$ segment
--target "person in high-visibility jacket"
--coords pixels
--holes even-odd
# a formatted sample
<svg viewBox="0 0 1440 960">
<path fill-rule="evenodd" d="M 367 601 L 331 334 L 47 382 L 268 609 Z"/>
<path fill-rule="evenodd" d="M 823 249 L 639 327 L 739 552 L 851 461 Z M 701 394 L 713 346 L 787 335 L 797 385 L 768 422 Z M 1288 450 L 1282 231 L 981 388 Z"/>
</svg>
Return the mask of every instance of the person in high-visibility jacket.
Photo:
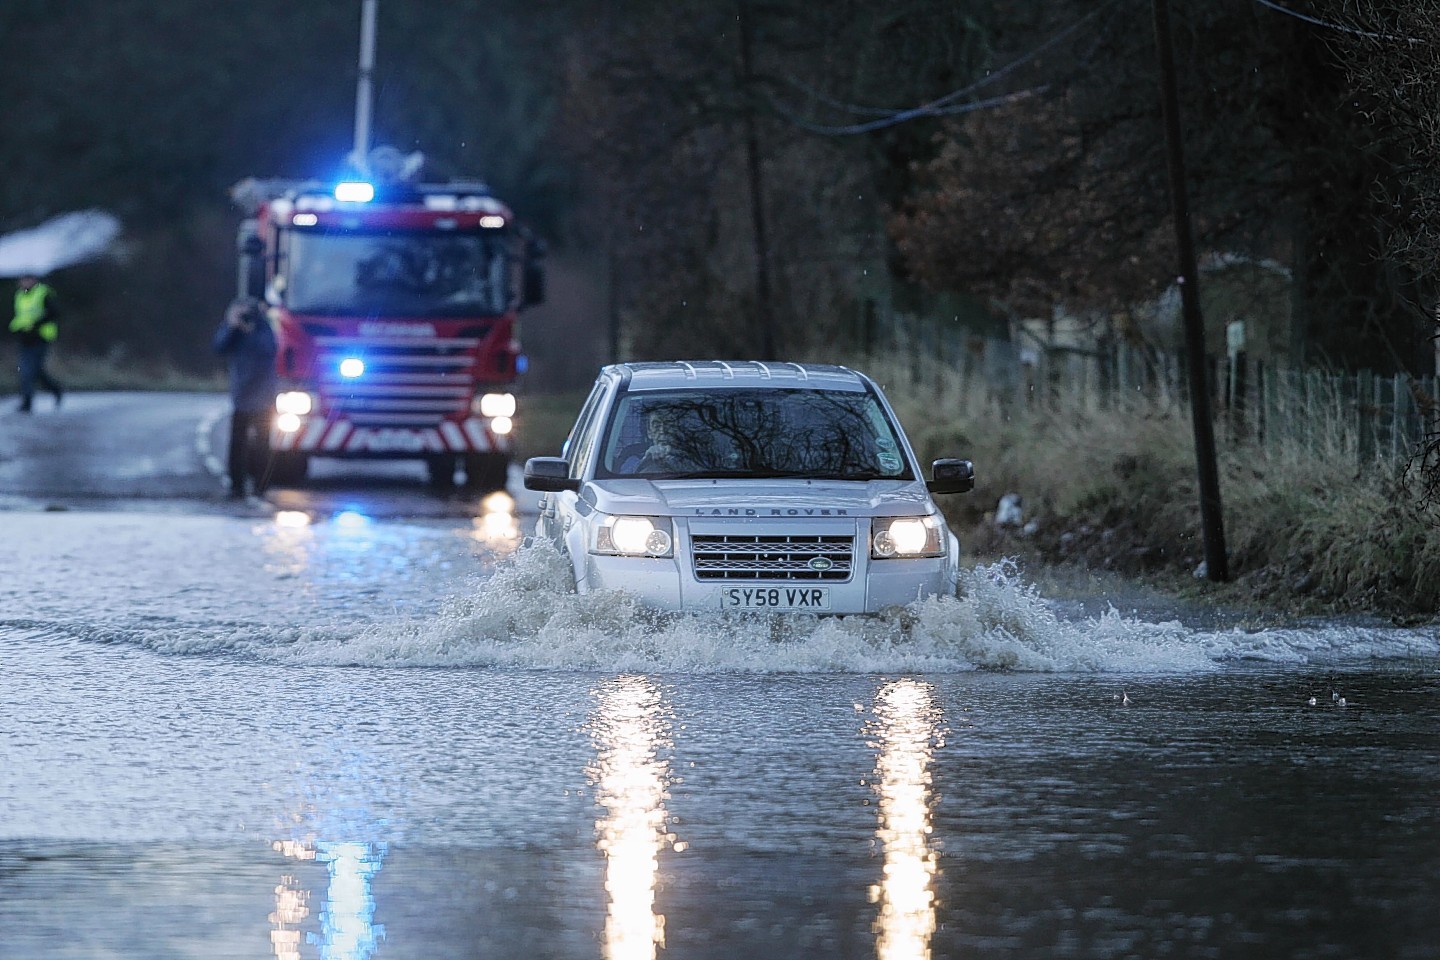
<svg viewBox="0 0 1440 960">
<path fill-rule="evenodd" d="M 63 395 L 63 387 L 44 369 L 49 345 L 56 340 L 58 333 L 57 317 L 58 313 L 53 289 L 34 275 L 20 277 L 14 300 L 14 314 L 8 330 L 19 338 L 20 412 L 31 412 L 34 392 L 38 385 L 53 394 L 56 406 L 60 405 Z"/>
</svg>

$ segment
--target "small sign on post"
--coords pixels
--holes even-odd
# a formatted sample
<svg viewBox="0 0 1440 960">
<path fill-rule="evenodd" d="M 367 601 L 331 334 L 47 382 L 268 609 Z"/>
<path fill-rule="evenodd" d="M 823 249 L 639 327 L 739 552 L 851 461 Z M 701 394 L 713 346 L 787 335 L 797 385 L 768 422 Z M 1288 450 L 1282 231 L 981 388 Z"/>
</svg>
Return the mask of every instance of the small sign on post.
<svg viewBox="0 0 1440 960">
<path fill-rule="evenodd" d="M 1240 353 L 1244 352 L 1246 337 L 1245 320 L 1235 320 L 1227 323 L 1226 330 L 1227 353 L 1232 360 Z"/>
</svg>

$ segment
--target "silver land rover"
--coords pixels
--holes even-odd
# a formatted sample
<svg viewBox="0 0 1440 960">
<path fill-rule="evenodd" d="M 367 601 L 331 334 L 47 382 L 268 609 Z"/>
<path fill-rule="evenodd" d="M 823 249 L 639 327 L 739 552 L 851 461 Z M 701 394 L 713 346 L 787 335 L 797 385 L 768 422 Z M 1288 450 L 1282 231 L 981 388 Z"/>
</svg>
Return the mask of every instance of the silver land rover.
<svg viewBox="0 0 1440 960">
<path fill-rule="evenodd" d="M 956 594 L 960 548 L 931 496 L 972 490 L 973 468 L 967 460 L 937 459 L 927 482 L 888 401 L 871 378 L 844 366 L 700 361 L 621 364 L 603 367 L 559 457 L 533 457 L 525 466 L 525 487 L 543 492 L 536 535 L 553 540 L 571 561 L 577 591 L 626 590 L 661 610 L 784 612 L 831 614 L 874 613 L 931 595 Z"/>
</svg>

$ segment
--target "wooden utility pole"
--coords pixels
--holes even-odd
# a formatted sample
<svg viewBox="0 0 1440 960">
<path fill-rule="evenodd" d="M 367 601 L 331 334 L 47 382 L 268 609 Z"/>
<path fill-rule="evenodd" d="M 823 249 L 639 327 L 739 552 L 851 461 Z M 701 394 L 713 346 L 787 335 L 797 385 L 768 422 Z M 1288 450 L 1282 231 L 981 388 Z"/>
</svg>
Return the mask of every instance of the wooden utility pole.
<svg viewBox="0 0 1440 960">
<path fill-rule="evenodd" d="M 1195 449 L 1197 462 L 1206 574 L 1212 582 L 1225 582 L 1229 577 L 1209 387 L 1207 381 L 1204 327 L 1199 301 L 1198 274 L 1188 202 L 1174 56 L 1167 0 L 1152 0 L 1168 152 L 1168 166 L 1179 258 L 1181 296 Z"/>
<path fill-rule="evenodd" d="M 745 100 L 743 120 L 754 241 L 756 316 L 759 327 L 759 343 L 763 360 L 778 360 L 774 324 L 774 313 L 770 279 L 768 238 L 764 207 L 764 195 L 753 86 L 753 23 L 748 0 L 741 0 L 738 5 L 741 49 L 741 85 Z"/>
<path fill-rule="evenodd" d="M 370 145 L 372 112 L 373 108 L 373 75 L 375 63 L 375 41 L 378 0 L 362 0 L 362 11 L 355 116 L 354 140 L 352 162 L 359 172 L 366 172 Z"/>
</svg>

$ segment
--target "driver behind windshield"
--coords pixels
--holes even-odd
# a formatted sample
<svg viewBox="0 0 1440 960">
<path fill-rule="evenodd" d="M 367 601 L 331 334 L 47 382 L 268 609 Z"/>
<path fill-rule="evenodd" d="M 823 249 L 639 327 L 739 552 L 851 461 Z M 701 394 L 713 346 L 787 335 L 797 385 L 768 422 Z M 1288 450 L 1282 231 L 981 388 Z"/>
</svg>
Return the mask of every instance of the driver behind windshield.
<svg viewBox="0 0 1440 960">
<path fill-rule="evenodd" d="M 683 434 L 678 411 L 663 407 L 650 411 L 645 418 L 645 432 L 648 443 L 641 452 L 637 444 L 624 456 L 620 464 L 620 472 L 646 474 L 696 470 L 705 465 L 696 462 L 692 455 L 694 450 L 688 453 L 683 449 Z"/>
</svg>

